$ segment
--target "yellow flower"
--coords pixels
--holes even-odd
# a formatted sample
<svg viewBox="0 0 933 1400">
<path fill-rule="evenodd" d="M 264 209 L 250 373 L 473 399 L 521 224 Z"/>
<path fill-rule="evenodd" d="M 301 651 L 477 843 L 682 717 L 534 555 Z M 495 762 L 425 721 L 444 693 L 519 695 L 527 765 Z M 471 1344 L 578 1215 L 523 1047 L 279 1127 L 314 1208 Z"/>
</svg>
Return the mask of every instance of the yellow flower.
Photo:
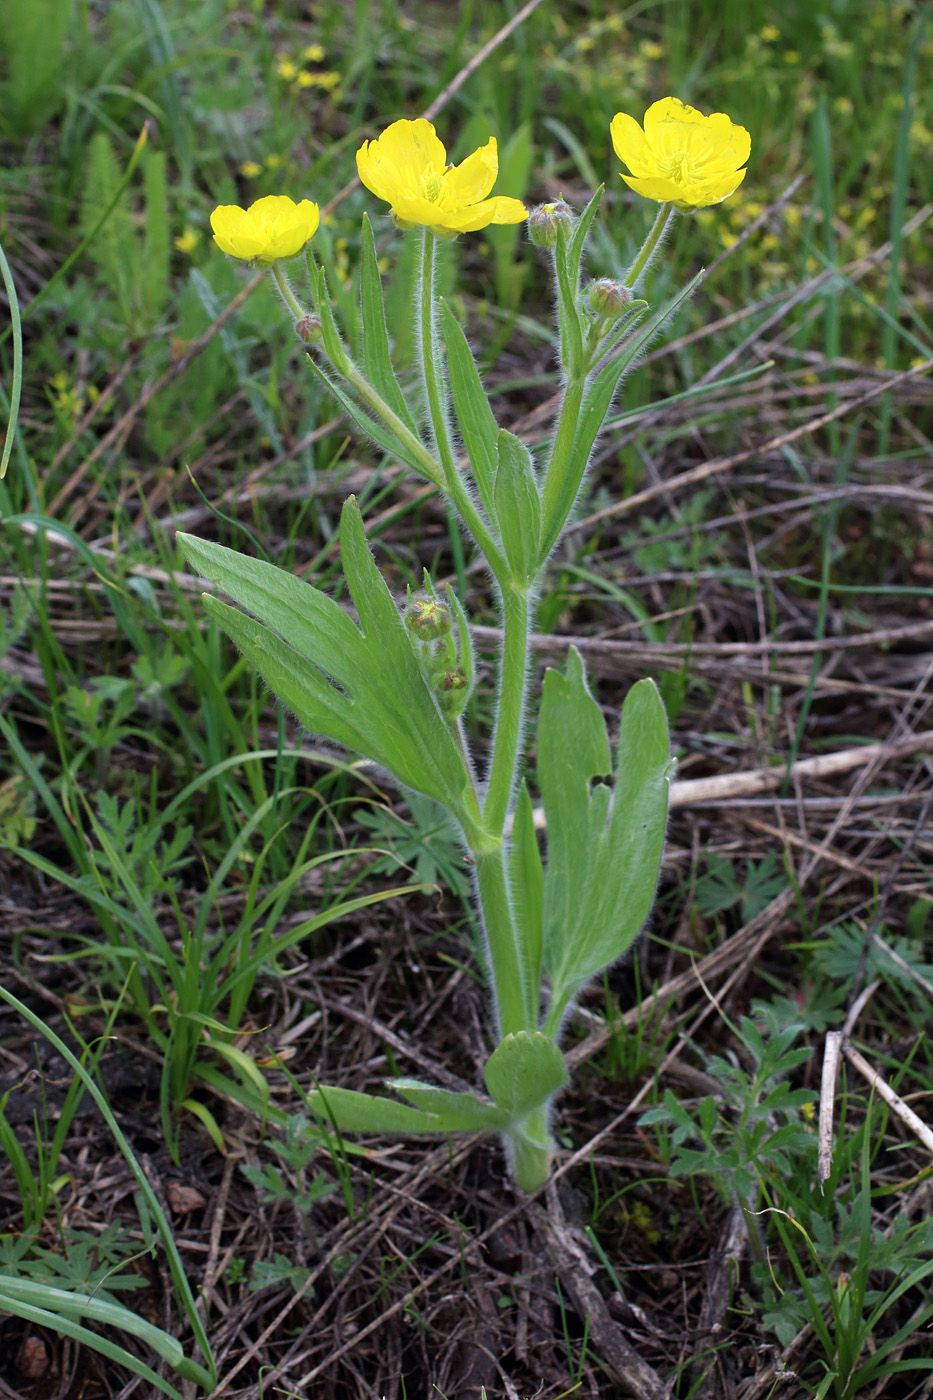
<svg viewBox="0 0 933 1400">
<path fill-rule="evenodd" d="M 215 241 L 222 251 L 235 258 L 266 267 L 281 259 L 294 256 L 301 251 L 317 229 L 319 221 L 319 207 L 306 199 L 296 205 L 289 197 L 272 195 L 259 199 L 246 210 L 233 206 L 220 206 L 213 211 L 210 221 Z"/>
<path fill-rule="evenodd" d="M 199 239 L 197 232 L 188 225 L 181 236 L 174 238 L 174 245 L 177 250 L 186 254 L 191 252 L 197 247 Z"/>
<path fill-rule="evenodd" d="M 262 173 L 262 167 L 259 163 L 249 160 L 240 165 L 240 174 L 245 178 L 254 179 Z"/>
<path fill-rule="evenodd" d="M 277 65 L 277 74 L 285 81 L 291 81 L 295 79 L 298 73 L 297 65 L 290 58 L 281 58 Z"/>
<path fill-rule="evenodd" d="M 612 143 L 617 156 L 632 170 L 632 177 L 623 173 L 622 177 L 635 192 L 658 202 L 672 202 L 680 211 L 690 211 L 723 201 L 737 189 L 746 175 L 744 167 L 750 152 L 750 135 L 743 127 L 735 125 L 725 113 L 715 113 L 708 117 L 671 96 L 654 103 L 645 114 L 644 131 L 632 117 L 619 112 L 611 122 Z"/>
<path fill-rule="evenodd" d="M 494 137 L 454 168 L 447 164 L 446 150 L 428 120 L 397 120 L 375 141 L 365 142 L 356 155 L 360 180 L 373 193 L 390 204 L 400 228 L 424 225 L 443 238 L 487 227 L 490 223 L 511 224 L 523 221 L 529 212 L 519 200 L 505 197 L 487 198 L 498 172 L 497 144 Z"/>
<path fill-rule="evenodd" d="M 325 49 L 318 43 L 314 43 L 304 48 L 302 52 L 302 56 L 305 61 L 314 63 L 322 61 L 325 55 Z"/>
</svg>

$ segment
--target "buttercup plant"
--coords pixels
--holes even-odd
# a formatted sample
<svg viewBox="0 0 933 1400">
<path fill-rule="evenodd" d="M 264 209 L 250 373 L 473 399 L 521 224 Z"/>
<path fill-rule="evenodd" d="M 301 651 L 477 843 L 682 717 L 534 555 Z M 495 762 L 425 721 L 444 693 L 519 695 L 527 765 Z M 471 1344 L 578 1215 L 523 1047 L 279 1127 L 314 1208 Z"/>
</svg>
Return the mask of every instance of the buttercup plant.
<svg viewBox="0 0 933 1400">
<path fill-rule="evenodd" d="M 655 312 L 635 292 L 675 208 L 689 210 L 722 200 L 740 184 L 749 150 L 748 133 L 721 114 L 706 118 L 670 97 L 648 109 L 644 130 L 621 113 L 612 122 L 613 145 L 634 175 L 622 178 L 661 208 L 625 279 L 580 284 L 584 242 L 601 200 L 600 188 L 578 218 L 562 200 L 529 211 L 516 199 L 490 195 L 499 168 L 494 138 L 453 168 L 430 122 L 397 121 L 356 155 L 362 183 L 390 206 L 400 228 L 422 228 L 421 274 L 416 291 L 419 358 L 428 420 L 406 400 L 392 367 L 373 234 L 365 215 L 362 232 L 362 366 L 354 362 L 337 328 L 322 271 L 307 251 L 312 309 L 300 304 L 281 263 L 300 252 L 317 227 L 317 208 L 308 201 L 261 200 L 248 211 L 222 208 L 211 219 L 217 243 L 231 256 L 269 267 L 302 340 L 315 346 L 308 363 L 375 446 L 434 484 L 452 506 L 490 571 L 501 617 L 496 714 L 488 765 L 478 773 L 460 720 L 475 675 L 469 621 L 454 591 L 441 598 L 426 573 L 424 593 L 400 608 L 375 566 L 356 501 L 349 497 L 341 516 L 341 560 L 359 623 L 323 592 L 266 563 L 184 534 L 178 540 L 188 561 L 238 606 L 207 594 L 203 604 L 303 725 L 374 761 L 406 789 L 432 797 L 452 814 L 473 860 L 498 1042 L 484 1065 L 486 1096 L 450 1091 L 408 1078 L 388 1081 L 398 1099 L 330 1087 L 312 1093 L 310 1106 L 345 1132 L 439 1134 L 485 1130 L 501 1134 L 517 1185 L 530 1192 L 546 1180 L 552 1153 L 551 1106 L 569 1076 L 558 1040 L 579 988 L 627 951 L 651 912 L 662 854 L 671 766 L 665 710 L 652 680 L 635 683 L 624 702 L 615 757 L 578 653 L 571 648 L 565 671 L 546 671 L 536 737 L 537 781 L 547 826 L 546 860 L 538 847 L 530 792 L 521 774 L 526 736 L 529 641 L 543 571 L 574 507 L 592 450 L 625 371 L 696 286 L 697 278 Z M 538 456 L 495 421 L 464 331 L 434 287 L 436 240 L 528 218 L 531 240 L 549 251 L 558 313 L 563 389 L 551 442 Z"/>
</svg>

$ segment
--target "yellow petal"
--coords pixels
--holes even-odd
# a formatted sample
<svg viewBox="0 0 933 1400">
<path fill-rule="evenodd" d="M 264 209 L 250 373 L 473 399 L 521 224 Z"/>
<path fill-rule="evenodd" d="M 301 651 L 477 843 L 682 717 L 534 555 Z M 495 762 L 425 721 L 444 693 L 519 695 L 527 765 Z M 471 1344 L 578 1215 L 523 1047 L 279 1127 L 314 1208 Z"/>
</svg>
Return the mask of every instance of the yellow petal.
<svg viewBox="0 0 933 1400">
<path fill-rule="evenodd" d="M 683 195 L 682 187 L 675 181 L 659 177 L 634 178 L 621 172 L 621 177 L 634 192 L 646 198 L 660 202 L 676 202 L 682 199 Z"/>
<path fill-rule="evenodd" d="M 751 148 L 751 140 L 749 132 L 743 127 L 732 122 L 728 115 L 723 113 L 713 113 L 708 120 L 720 137 L 729 144 L 730 159 L 734 159 L 736 167 L 744 165 L 749 159 Z"/>
<path fill-rule="evenodd" d="M 497 141 L 495 137 L 491 137 L 486 146 L 480 148 L 455 167 L 446 173 L 444 183 L 451 199 L 459 204 L 474 204 L 487 196 L 495 181 L 498 171 Z"/>
<path fill-rule="evenodd" d="M 679 122 L 705 124 L 707 120 L 698 110 L 673 97 L 667 97 L 656 102 L 649 107 L 644 117 L 644 130 L 649 142 L 654 142 L 659 127 L 666 122 Z"/>
<path fill-rule="evenodd" d="M 440 175 L 446 167 L 446 151 L 430 122 L 420 119 L 414 121 L 400 120 L 390 125 L 377 140 L 364 143 L 357 154 L 357 168 L 362 183 L 376 195 L 395 206 L 396 195 L 403 193 L 413 197 L 422 189 L 425 175 L 430 172 Z"/>
<path fill-rule="evenodd" d="M 529 211 L 520 200 L 509 197 L 498 196 L 484 202 L 495 207 L 491 222 L 496 225 L 513 224 L 521 222 L 528 218 Z"/>
<path fill-rule="evenodd" d="M 747 171 L 743 170 L 726 174 L 719 180 L 706 187 L 703 193 L 702 206 L 698 203 L 697 208 L 721 202 L 736 191 L 745 178 Z"/>
<path fill-rule="evenodd" d="M 421 225 L 431 227 L 437 224 L 446 224 L 447 212 L 439 205 L 429 200 L 422 195 L 400 195 L 391 200 L 393 213 L 399 222 L 410 226 Z M 450 217 L 456 217 L 456 211 Z"/>
<path fill-rule="evenodd" d="M 617 113 L 612 120 L 610 130 L 613 148 L 619 159 L 636 175 L 649 175 L 653 168 L 648 145 L 644 132 L 635 119 L 624 113 Z"/>
<path fill-rule="evenodd" d="M 436 167 L 442 169 L 447 165 L 446 149 L 438 137 L 432 124 L 424 119 L 399 120 L 389 126 L 376 141 L 384 158 L 401 167 L 410 166 L 419 170 Z"/>
</svg>

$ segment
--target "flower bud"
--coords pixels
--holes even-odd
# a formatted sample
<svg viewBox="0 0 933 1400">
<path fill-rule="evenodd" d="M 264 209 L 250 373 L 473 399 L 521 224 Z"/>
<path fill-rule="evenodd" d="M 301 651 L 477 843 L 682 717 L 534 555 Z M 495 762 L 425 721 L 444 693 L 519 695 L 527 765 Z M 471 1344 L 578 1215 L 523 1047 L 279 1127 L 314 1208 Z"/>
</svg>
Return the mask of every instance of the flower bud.
<svg viewBox="0 0 933 1400">
<path fill-rule="evenodd" d="M 406 612 L 405 619 L 407 627 L 421 641 L 428 642 L 450 634 L 452 624 L 449 608 L 443 603 L 429 597 L 420 597 L 412 600 Z"/>
<path fill-rule="evenodd" d="M 298 337 L 303 343 L 310 344 L 319 343 L 322 339 L 322 325 L 320 317 L 312 312 L 303 316 L 295 321 L 295 331 Z"/>
<path fill-rule="evenodd" d="M 468 699 L 468 684 L 466 676 L 462 668 L 458 666 L 445 672 L 440 678 L 436 691 L 438 704 L 446 719 L 455 719 L 459 717 Z"/>
<path fill-rule="evenodd" d="M 630 288 L 620 282 L 610 278 L 599 278 L 589 283 L 586 292 L 587 302 L 592 312 L 603 319 L 617 319 L 626 311 L 633 301 L 633 294 Z"/>
<path fill-rule="evenodd" d="M 557 245 L 559 228 L 563 228 L 567 237 L 571 234 L 575 220 L 570 206 L 560 199 L 558 201 L 537 206 L 530 215 L 528 222 L 530 239 L 534 245 L 551 248 Z"/>
</svg>

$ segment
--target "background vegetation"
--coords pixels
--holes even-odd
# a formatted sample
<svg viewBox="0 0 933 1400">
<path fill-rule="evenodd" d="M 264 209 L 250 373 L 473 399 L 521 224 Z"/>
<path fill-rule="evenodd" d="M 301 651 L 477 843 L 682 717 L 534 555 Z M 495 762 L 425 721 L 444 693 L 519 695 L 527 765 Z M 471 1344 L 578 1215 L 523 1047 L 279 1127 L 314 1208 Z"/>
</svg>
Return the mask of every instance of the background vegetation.
<svg viewBox="0 0 933 1400">
<path fill-rule="evenodd" d="M 0 72 L 0 236 L 22 312 L 25 367 L 21 415 L 0 497 L 0 1387 L 6 1396 L 203 1393 L 222 1395 L 465 1395 L 900 1396 L 923 1394 L 930 1347 L 930 1146 L 847 1059 L 838 1084 L 831 1174 L 818 1186 L 816 1105 L 824 1032 L 836 1029 L 928 1124 L 933 1087 L 930 791 L 933 562 L 930 359 L 933 31 L 923 5 L 864 0 L 553 4 L 127 0 L 6 0 Z M 270 287 L 215 251 L 207 223 L 212 206 L 283 191 L 327 206 L 316 248 L 352 339 L 361 211 L 374 218 L 399 366 L 409 366 L 413 246 L 351 178 L 356 147 L 393 119 L 430 110 L 454 160 L 495 133 L 502 193 L 582 204 L 603 179 L 608 192 L 589 250 L 593 276 L 622 273 L 654 213 L 621 185 L 608 120 L 670 93 L 748 126 L 754 151 L 746 183 L 730 203 L 680 220 L 647 294 L 658 302 L 705 264 L 708 276 L 673 330 L 630 378 L 540 605 L 541 663 L 581 646 L 610 721 L 628 684 L 647 671 L 662 685 L 681 765 L 658 911 L 633 960 L 584 996 L 570 1036 L 578 1074 L 560 1109 L 558 1177 L 542 1202 L 512 1198 L 492 1148 L 341 1143 L 301 1110 L 316 1079 L 366 1088 L 397 1072 L 476 1086 L 489 1033 L 459 848 L 429 805 L 381 789 L 377 776 L 298 732 L 206 619 L 173 545 L 179 527 L 254 550 L 337 590 L 335 525 L 344 496 L 357 492 L 379 560 L 400 594 L 425 566 L 454 579 L 488 645 L 492 600 L 443 510 L 391 462 L 374 460 L 309 374 Z M 531 443 L 545 435 L 557 383 L 546 269 L 519 229 L 501 228 L 451 244 L 441 276 L 483 360 L 498 415 Z M 11 331 L 0 346 L 0 395 L 7 407 L 14 378 Z M 473 720 L 488 711 L 496 679 L 485 671 Z"/>
</svg>

